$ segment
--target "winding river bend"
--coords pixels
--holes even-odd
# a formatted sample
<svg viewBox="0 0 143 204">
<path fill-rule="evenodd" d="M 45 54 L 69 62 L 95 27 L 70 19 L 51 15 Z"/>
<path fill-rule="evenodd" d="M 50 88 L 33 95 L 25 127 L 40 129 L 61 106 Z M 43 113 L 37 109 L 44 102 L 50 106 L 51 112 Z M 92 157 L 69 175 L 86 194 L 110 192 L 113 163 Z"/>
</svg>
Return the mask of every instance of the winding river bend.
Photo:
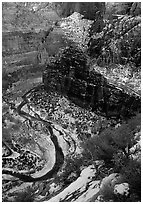
<svg viewBox="0 0 143 204">
<path fill-rule="evenodd" d="M 20 172 L 9 169 L 3 169 L 2 173 L 4 174 L 8 174 L 18 178 L 23 181 L 26 182 L 33 182 L 42 180 L 46 180 L 52 178 L 59 170 L 63 164 L 64 162 L 64 154 L 62 149 L 60 146 L 56 135 L 55 135 L 53 130 L 56 130 L 57 132 L 57 127 L 55 126 L 54 128 L 54 123 L 50 121 L 43 120 L 37 113 L 36 116 L 36 117 L 22 110 L 22 109 L 26 104 L 27 106 L 28 101 L 26 97 L 26 94 L 31 93 L 29 92 L 35 90 L 39 87 L 35 88 L 34 88 L 29 91 L 22 97 L 23 99 L 23 100 L 17 108 L 14 108 L 19 115 L 20 116 L 29 121 L 29 124 L 31 124 L 31 121 L 36 121 L 42 123 L 43 123 L 46 128 L 47 133 L 47 137 L 48 137 L 50 133 L 50 138 L 55 148 L 55 154 L 54 156 L 55 160 L 54 164 L 50 170 L 47 170 L 48 172 L 42 170 L 33 174 L 21 173 Z M 71 141 L 64 137 L 64 139 L 67 143 L 68 145 L 73 146 L 73 152 L 74 152 L 76 148 L 76 144 L 73 138 L 71 136 Z M 59 130 L 59 133 L 62 134 L 62 132 L 63 131 Z M 45 164 L 44 169 L 46 166 Z"/>
</svg>

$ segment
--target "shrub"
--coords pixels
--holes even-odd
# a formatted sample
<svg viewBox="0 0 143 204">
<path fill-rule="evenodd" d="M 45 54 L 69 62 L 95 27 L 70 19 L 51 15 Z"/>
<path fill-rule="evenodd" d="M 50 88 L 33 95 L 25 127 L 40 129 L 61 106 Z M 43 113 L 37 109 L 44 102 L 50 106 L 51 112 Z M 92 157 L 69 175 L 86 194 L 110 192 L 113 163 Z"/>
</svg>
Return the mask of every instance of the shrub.
<svg viewBox="0 0 143 204">
<path fill-rule="evenodd" d="M 141 119 L 140 118 L 140 114 L 137 115 L 137 116 L 131 119 L 126 123 L 123 124 L 117 128 L 111 127 L 113 128 L 110 127 L 104 130 L 98 135 L 94 136 L 86 141 L 83 145 L 83 147 L 84 151 L 88 151 L 87 150 L 92 154 L 93 160 L 98 160 L 96 159 L 102 160 L 106 161 L 104 162 L 107 163 L 112 162 L 113 157 L 115 157 L 115 153 L 119 160 L 120 156 L 122 162 L 123 158 L 125 159 L 129 159 L 130 153 L 129 149 L 134 146 L 137 142 L 138 138 L 136 138 L 134 134 L 136 130 L 138 131 L 140 127 L 140 123 Z"/>
<path fill-rule="evenodd" d="M 136 136 L 133 134 L 139 131 L 140 131 L 141 116 L 139 113 L 137 116 L 129 120 L 123 130 L 125 131 L 126 126 L 128 130 L 131 130 L 123 136 L 125 137 L 126 135 L 126 139 L 124 142 L 125 142 L 124 147 L 125 148 L 125 143 L 128 147 L 128 152 L 125 153 L 127 154 L 124 154 L 125 150 L 123 152 L 122 150 L 115 153 L 113 157 L 114 167 L 114 171 L 119 172 L 123 175 L 126 181 L 126 182 L 130 184 L 130 196 L 128 200 L 129 201 L 139 201 L 141 196 L 141 164 L 139 159 L 138 159 L 140 156 L 140 149 L 137 149 L 139 150 L 134 152 L 139 156 L 135 157 L 131 157 L 135 154 L 130 152 L 130 147 L 131 147 L 138 142 L 140 136 L 139 135 L 141 134 L 137 134 Z M 120 137 L 122 132 L 120 128 L 118 131 L 118 134 Z M 119 141 L 119 138 L 118 138 L 116 142 Z M 122 145 L 121 145 L 123 148 L 123 142 Z M 119 131 L 121 131 L 120 133 L 119 135 Z"/>
<path fill-rule="evenodd" d="M 124 176 L 123 177 L 125 181 L 125 182 L 129 183 L 130 189 L 130 193 L 128 197 L 113 197 L 114 202 L 115 201 L 140 201 L 141 195 L 141 167 L 140 160 L 138 160 L 138 157 L 132 157 L 132 152 L 131 154 L 130 148 L 134 146 L 138 141 L 139 139 L 136 133 L 140 132 L 141 120 L 141 114 L 138 114 L 138 115 L 124 123 L 120 126 L 118 128 L 110 127 L 102 131 L 100 134 L 89 139 L 83 144 L 83 150 L 84 148 L 83 154 L 88 151 L 91 153 L 93 160 L 103 160 L 105 161 L 105 165 L 109 168 L 110 164 L 111 164 L 113 172 L 119 173 Z M 140 152 L 136 152 L 139 153 L 140 156 Z"/>
<path fill-rule="evenodd" d="M 15 202 L 34 202 L 34 196 L 35 198 L 34 194 L 34 190 L 35 191 L 32 187 L 28 187 L 27 189 L 26 187 L 26 190 L 22 192 L 17 192 L 15 196 Z"/>
<path fill-rule="evenodd" d="M 80 155 L 79 155 L 72 157 L 65 158 L 65 165 L 63 167 L 61 175 L 58 175 L 58 183 L 59 181 L 64 184 L 62 185 L 65 186 L 66 186 L 70 184 L 71 183 L 80 176 L 81 171 L 81 167 L 83 166 L 87 166 L 93 162 L 88 158 L 91 157 L 87 154 L 82 155 L 84 154 Z"/>
<path fill-rule="evenodd" d="M 107 163 L 109 163 L 109 161 L 111 161 L 113 154 L 116 150 L 112 143 L 113 142 L 112 137 L 113 137 L 111 129 L 107 129 L 100 134 L 101 135 L 95 136 L 86 141 L 83 145 L 83 147 L 84 151 L 88 150 L 92 154 L 93 160 L 103 160 Z"/>
<path fill-rule="evenodd" d="M 10 147 L 13 147 L 12 138 L 10 131 L 11 130 L 3 127 L 2 130 L 2 142 L 6 144 Z"/>
<path fill-rule="evenodd" d="M 136 193 L 140 198 L 141 194 L 141 163 L 136 161 L 137 160 L 131 160 L 131 159 L 127 162 L 126 162 L 120 171 L 125 178 L 126 180 L 130 185 L 130 189 L 131 193 Z"/>
<path fill-rule="evenodd" d="M 123 151 L 119 151 L 121 150 L 117 151 L 113 156 L 113 159 L 112 160 L 114 164 L 114 171 L 116 172 L 120 172 L 121 169 L 128 160 L 124 154 Z"/>
</svg>

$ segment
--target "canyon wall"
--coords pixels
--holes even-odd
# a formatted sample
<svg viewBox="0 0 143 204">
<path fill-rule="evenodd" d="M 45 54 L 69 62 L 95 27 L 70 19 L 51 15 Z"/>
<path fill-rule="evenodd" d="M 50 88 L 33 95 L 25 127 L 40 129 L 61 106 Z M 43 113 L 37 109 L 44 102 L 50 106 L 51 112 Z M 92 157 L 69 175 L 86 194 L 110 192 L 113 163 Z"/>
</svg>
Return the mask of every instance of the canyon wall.
<svg viewBox="0 0 143 204">
<path fill-rule="evenodd" d="M 140 96 L 137 95 L 129 90 L 125 91 L 124 88 L 120 88 L 111 83 L 101 74 L 95 71 L 90 69 L 90 66 L 88 66 L 86 57 L 84 53 L 78 53 L 78 51 L 71 47 L 64 50 L 64 54 L 59 58 L 52 64 L 48 64 L 43 74 L 43 82 L 47 91 L 51 90 L 53 91 L 57 91 L 69 97 L 76 104 L 85 108 L 90 108 L 94 111 L 99 112 L 108 117 L 128 117 L 132 115 L 137 111 L 140 111 Z"/>
</svg>

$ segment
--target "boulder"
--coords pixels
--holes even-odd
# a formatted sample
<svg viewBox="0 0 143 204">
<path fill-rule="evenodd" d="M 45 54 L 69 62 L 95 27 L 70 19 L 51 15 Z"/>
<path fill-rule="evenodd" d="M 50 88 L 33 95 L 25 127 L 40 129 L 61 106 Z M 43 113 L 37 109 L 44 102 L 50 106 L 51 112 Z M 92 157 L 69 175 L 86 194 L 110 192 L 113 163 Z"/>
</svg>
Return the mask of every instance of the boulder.
<svg viewBox="0 0 143 204">
<path fill-rule="evenodd" d="M 120 184 L 123 182 L 123 177 L 122 175 L 117 173 L 112 173 L 114 174 L 111 174 L 103 179 L 100 186 L 100 192 L 104 197 L 111 196 L 114 194 L 114 189 L 115 185 Z"/>
<path fill-rule="evenodd" d="M 129 184 L 127 183 L 122 183 L 120 184 L 116 184 L 114 187 L 114 194 L 117 195 L 128 196 L 129 192 Z"/>
</svg>

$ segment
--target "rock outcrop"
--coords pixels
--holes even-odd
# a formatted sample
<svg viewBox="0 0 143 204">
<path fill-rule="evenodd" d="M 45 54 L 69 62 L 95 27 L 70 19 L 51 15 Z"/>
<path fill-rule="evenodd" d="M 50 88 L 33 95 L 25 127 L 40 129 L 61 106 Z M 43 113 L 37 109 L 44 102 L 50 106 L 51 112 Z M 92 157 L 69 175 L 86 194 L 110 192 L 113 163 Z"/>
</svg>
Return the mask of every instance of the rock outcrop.
<svg viewBox="0 0 143 204">
<path fill-rule="evenodd" d="M 101 180 L 96 180 L 96 173 L 97 175 L 96 168 L 92 165 L 90 165 L 82 170 L 79 178 L 76 180 L 61 192 L 47 201 L 45 202 L 99 202 L 106 201 L 106 200 L 108 196 L 108 200 L 113 199 L 114 195 L 127 196 L 129 191 L 129 184 L 127 183 L 123 183 L 124 179 L 121 174 L 115 173 L 111 174 L 103 179 Z"/>
<path fill-rule="evenodd" d="M 106 4 L 106 8 L 105 15 L 112 16 L 112 14 L 125 15 L 125 14 L 132 15 L 137 16 L 135 15 L 140 15 L 141 13 L 141 3 L 139 2 L 121 2 L 123 3 L 119 2 L 121 3 L 117 2 L 107 2 Z"/>
<path fill-rule="evenodd" d="M 96 169 L 92 165 L 84 169 L 81 173 L 79 178 L 71 184 L 69 186 L 56 196 L 47 201 L 50 202 L 85 202 L 89 201 L 91 198 L 92 197 L 96 195 L 96 197 L 98 197 L 100 189 L 100 180 L 96 181 L 92 181 L 92 180 L 96 175 Z"/>
<path fill-rule="evenodd" d="M 56 60 L 52 63 L 47 65 L 47 67 L 43 75 L 43 81 L 45 86 L 48 91 L 51 90 L 58 91 L 61 93 L 66 95 L 72 100 L 79 105 L 88 108 L 92 108 L 93 111 L 98 111 L 103 114 L 107 116 L 122 117 L 127 117 L 131 115 L 136 111 L 140 110 L 140 97 L 137 95 L 129 92 L 124 89 L 114 85 L 101 74 L 94 70 L 90 70 L 87 61 L 87 57 L 84 53 L 73 46 L 64 49 L 64 50 L 60 56 L 58 56 Z"/>
</svg>

